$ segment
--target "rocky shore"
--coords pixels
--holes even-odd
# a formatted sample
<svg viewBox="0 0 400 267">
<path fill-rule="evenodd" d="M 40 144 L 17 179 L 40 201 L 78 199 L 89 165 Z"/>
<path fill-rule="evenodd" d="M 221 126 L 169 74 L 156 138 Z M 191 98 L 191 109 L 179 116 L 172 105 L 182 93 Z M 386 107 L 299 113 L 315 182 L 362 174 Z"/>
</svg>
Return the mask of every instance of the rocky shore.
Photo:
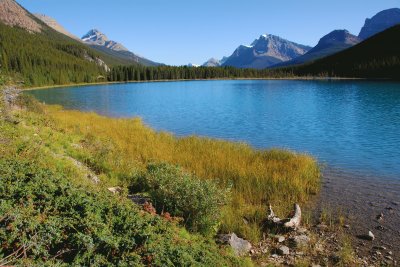
<svg viewBox="0 0 400 267">
<path fill-rule="evenodd" d="M 400 259 L 400 185 L 400 181 L 391 180 L 382 178 L 364 176 L 331 169 L 325 170 L 320 197 L 318 201 L 318 211 L 327 210 L 336 216 L 341 216 L 346 222 L 348 226 L 346 232 L 351 238 L 354 250 L 360 258 L 365 258 L 375 266 L 387 265 L 392 266 L 397 266 Z"/>
</svg>

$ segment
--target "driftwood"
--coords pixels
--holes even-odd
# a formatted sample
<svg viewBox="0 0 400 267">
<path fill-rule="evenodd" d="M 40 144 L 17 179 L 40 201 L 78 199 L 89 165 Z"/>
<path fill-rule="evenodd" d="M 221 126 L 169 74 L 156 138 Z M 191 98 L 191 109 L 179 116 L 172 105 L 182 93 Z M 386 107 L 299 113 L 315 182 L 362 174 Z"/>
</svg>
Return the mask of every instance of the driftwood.
<svg viewBox="0 0 400 267">
<path fill-rule="evenodd" d="M 281 219 L 275 215 L 275 214 L 272 209 L 271 205 L 269 206 L 267 220 L 275 224 L 291 230 L 295 230 L 300 226 L 301 220 L 301 210 L 299 205 L 295 203 L 294 208 L 294 213 L 293 217 L 285 219 Z"/>
</svg>

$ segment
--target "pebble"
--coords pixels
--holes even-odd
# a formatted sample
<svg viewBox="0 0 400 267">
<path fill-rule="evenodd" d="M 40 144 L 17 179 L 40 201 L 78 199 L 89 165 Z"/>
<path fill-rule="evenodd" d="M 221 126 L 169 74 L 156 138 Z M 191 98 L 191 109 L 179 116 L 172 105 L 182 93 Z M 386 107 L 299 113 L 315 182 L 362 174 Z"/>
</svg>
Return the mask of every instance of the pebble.
<svg viewBox="0 0 400 267">
<path fill-rule="evenodd" d="M 275 254 L 274 254 L 273 255 L 272 253 L 271 258 L 276 258 L 274 259 L 279 258 L 279 255 Z"/>
<path fill-rule="evenodd" d="M 376 216 L 376 219 L 379 221 L 383 220 L 383 213 L 380 213 L 380 214 Z"/>
<path fill-rule="evenodd" d="M 370 231 L 368 233 L 369 240 L 371 240 L 371 241 L 375 239 L 375 238 L 374 234 Z"/>
<path fill-rule="evenodd" d="M 286 240 L 284 236 L 275 236 L 275 240 L 279 243 L 281 243 L 285 241 Z"/>
<path fill-rule="evenodd" d="M 375 246 L 372 248 L 379 250 L 385 250 L 388 249 L 384 246 Z"/>
<path fill-rule="evenodd" d="M 392 261 L 393 261 L 393 258 L 390 256 L 385 256 L 385 259 Z"/>
<path fill-rule="evenodd" d="M 370 241 L 373 241 L 375 238 L 374 234 L 370 231 L 369 230 L 368 234 L 360 235 L 357 236 L 358 238 Z M 366 244 L 361 243 L 360 245 L 364 246 Z"/>
<path fill-rule="evenodd" d="M 394 201 L 390 203 L 396 206 L 400 205 L 400 203 L 398 202 L 397 202 Z"/>
<path fill-rule="evenodd" d="M 350 227 L 351 226 L 347 224 L 343 226 L 344 228 L 349 229 Z"/>
<path fill-rule="evenodd" d="M 280 246 L 277 251 L 279 253 L 277 254 L 284 255 L 288 255 L 290 253 L 290 249 L 286 246 Z"/>
</svg>

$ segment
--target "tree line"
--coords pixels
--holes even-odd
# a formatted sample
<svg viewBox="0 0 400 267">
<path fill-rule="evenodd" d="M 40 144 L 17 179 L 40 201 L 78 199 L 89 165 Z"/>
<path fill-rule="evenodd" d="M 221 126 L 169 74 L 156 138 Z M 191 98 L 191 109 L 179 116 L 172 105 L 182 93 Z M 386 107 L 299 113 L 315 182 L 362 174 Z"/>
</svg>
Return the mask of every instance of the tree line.
<svg viewBox="0 0 400 267">
<path fill-rule="evenodd" d="M 290 72 L 264 69 L 263 70 L 253 69 L 240 69 L 232 67 L 208 67 L 168 66 L 146 67 L 138 65 L 136 66 L 117 66 L 112 68 L 108 75 L 108 81 L 141 81 L 164 80 L 182 80 L 205 79 L 248 78 L 273 78 L 294 76 Z"/>
<path fill-rule="evenodd" d="M 88 82 L 95 82 L 99 76 L 106 75 L 105 71 L 93 61 L 97 56 L 91 49 L 80 43 L 49 30 L 42 33 L 29 33 L 23 29 L 10 27 L 0 23 L 0 63 L 3 74 L 7 75 L 14 76 L 15 80 L 23 82 L 27 86 L 36 86 Z"/>
</svg>

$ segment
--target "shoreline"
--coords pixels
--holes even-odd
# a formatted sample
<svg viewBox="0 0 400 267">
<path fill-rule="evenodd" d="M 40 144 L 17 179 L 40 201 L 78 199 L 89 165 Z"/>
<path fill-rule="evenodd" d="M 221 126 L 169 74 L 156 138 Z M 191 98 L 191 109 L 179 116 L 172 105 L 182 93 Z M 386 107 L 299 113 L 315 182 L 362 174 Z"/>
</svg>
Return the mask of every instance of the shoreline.
<svg viewBox="0 0 400 267">
<path fill-rule="evenodd" d="M 400 243 L 400 231 L 397 224 L 400 220 L 400 195 L 397 194 L 400 190 L 400 180 L 380 180 L 378 176 L 370 177 L 360 174 L 351 173 L 328 167 L 328 168 L 322 171 L 322 184 L 319 196 L 315 200 L 317 207 L 316 212 L 320 211 L 327 210 L 338 217 L 344 217 L 347 225 L 346 231 L 352 239 L 356 253 L 365 257 L 377 258 L 375 260 L 384 260 L 384 257 L 390 256 L 396 260 L 400 260 L 400 247 L 396 245 Z M 369 241 L 362 240 L 361 236 L 366 234 L 370 230 L 375 236 L 375 240 Z M 383 219 L 378 219 L 379 214 L 383 214 Z"/>
<path fill-rule="evenodd" d="M 46 89 L 64 88 L 73 87 L 83 87 L 88 86 L 107 85 L 120 84 L 141 83 L 148 83 L 171 82 L 179 82 L 202 81 L 227 81 L 244 80 L 242 81 L 250 80 L 248 81 L 255 80 L 259 81 L 266 80 L 264 81 L 273 80 L 279 80 L 302 81 L 373 81 L 376 79 L 356 78 L 334 77 L 286 77 L 284 78 L 233 78 L 199 79 L 168 79 L 158 80 L 136 81 L 100 82 L 90 83 L 82 83 L 59 85 L 40 86 L 28 87 L 20 87 L 22 91 L 26 91 Z M 381 81 L 392 81 L 390 80 L 382 80 L 378 79 Z"/>
<path fill-rule="evenodd" d="M 340 193 L 334 195 L 330 193 L 333 190 L 327 191 L 325 180 L 325 174 L 321 186 L 321 190 L 317 195 L 317 199 L 310 199 L 310 204 L 322 205 L 322 208 L 327 207 L 320 200 L 326 198 L 331 197 L 332 202 L 328 202 L 325 204 L 333 203 L 335 208 L 337 207 L 344 207 L 339 203 L 334 203 L 335 197 L 339 198 L 342 202 L 346 203 L 346 199 L 342 197 L 341 192 L 342 192 L 341 188 L 346 188 L 346 183 L 338 181 L 336 182 L 328 183 L 328 186 L 335 186 L 334 189 Z M 382 244 L 377 242 L 378 240 L 371 242 L 366 242 L 365 249 L 369 248 L 369 250 L 363 250 L 364 246 L 359 249 L 356 237 L 357 232 L 353 232 L 355 231 L 357 225 L 356 225 L 352 217 L 346 219 L 346 223 L 350 223 L 352 229 L 348 230 L 344 230 L 354 241 L 354 246 L 356 246 L 356 257 L 361 257 L 363 258 L 355 258 L 360 264 L 361 260 L 366 260 L 371 263 L 376 262 L 370 255 L 370 251 L 374 250 L 373 246 Z M 328 242 L 328 246 L 324 249 L 325 253 L 331 253 L 335 249 L 340 248 L 339 249 L 343 246 L 339 244 L 339 248 L 338 246 L 333 239 Z M 331 226 L 330 230 L 324 232 L 323 231 L 324 235 L 329 234 L 334 236 L 338 236 L 341 232 L 340 228 L 335 228 L 335 226 Z M 318 225 L 307 225 L 307 229 L 310 231 L 311 235 L 318 234 L 322 230 L 319 230 Z M 385 246 L 394 252 L 393 258 L 397 259 L 397 250 L 392 248 L 394 247 L 386 245 L 388 244 L 383 244 Z M 366 221 L 362 221 L 361 228 L 361 233 L 364 233 L 365 225 Z M 292 260 L 289 255 L 288 257 L 281 257 L 278 259 L 285 260 Z M 255 246 L 255 251 L 262 251 L 263 247 L 259 247 Z M 354 213 L 353 209 L 349 207 L 348 211 L 351 215 Z M 309 256 L 313 262 L 316 258 L 310 254 Z M 379 233 L 376 233 L 376 230 L 372 229 L 377 236 L 380 237 Z M 336 183 L 339 183 L 339 190 L 336 189 Z M 276 259 L 273 258 L 269 258 L 272 262 Z M 256 258 L 258 254 L 255 254 L 252 256 Z M 285 236 L 289 239 L 293 237 Z M 355 187 L 355 191 L 359 193 Z M 299 153 L 296 150 L 295 153 Z M 358 181 L 352 181 L 355 183 Z M 303 251 L 298 253 L 304 253 Z M 321 225 L 324 226 L 323 222 Z M 329 222 L 326 224 L 329 225 Z M 360 229 L 358 226 L 357 229 Z M 83 111 L 79 111 L 80 113 Z M 349 192 L 345 192 L 346 194 Z M 372 222 L 372 218 L 370 222 Z"/>
</svg>

